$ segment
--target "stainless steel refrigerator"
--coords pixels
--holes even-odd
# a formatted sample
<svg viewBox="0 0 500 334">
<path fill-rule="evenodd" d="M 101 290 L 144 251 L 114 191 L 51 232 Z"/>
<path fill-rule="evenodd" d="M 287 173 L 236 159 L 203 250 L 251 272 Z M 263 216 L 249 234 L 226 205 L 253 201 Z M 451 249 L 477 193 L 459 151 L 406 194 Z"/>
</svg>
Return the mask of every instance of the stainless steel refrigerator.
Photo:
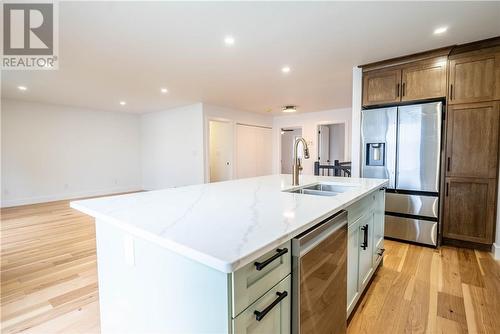
<svg viewBox="0 0 500 334">
<path fill-rule="evenodd" d="M 396 107 L 362 110 L 362 177 L 375 178 L 386 178 L 390 180 L 386 193 L 385 236 L 400 239 L 431 245 L 436 245 L 439 213 L 439 192 L 442 121 L 442 102 L 420 104 Z"/>
</svg>

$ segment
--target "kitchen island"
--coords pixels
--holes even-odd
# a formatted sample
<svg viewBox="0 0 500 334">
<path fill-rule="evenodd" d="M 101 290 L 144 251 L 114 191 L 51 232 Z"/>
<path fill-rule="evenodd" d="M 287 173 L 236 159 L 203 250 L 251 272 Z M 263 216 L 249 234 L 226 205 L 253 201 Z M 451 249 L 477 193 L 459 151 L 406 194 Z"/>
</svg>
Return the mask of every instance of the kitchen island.
<svg viewBox="0 0 500 334">
<path fill-rule="evenodd" d="M 272 175 L 262 177 L 160 190 L 72 202 L 70 206 L 96 218 L 96 231 L 100 309 L 102 332 L 225 333 L 254 331 L 280 333 L 290 332 L 291 314 L 291 281 L 291 252 L 282 252 L 290 249 L 290 240 L 341 210 L 347 210 L 349 223 L 347 274 L 347 304 L 349 313 L 381 259 L 383 238 L 383 188 L 388 180 L 307 176 L 301 176 L 301 185 L 292 187 L 290 175 Z M 289 192 L 319 182 L 343 187 L 334 197 Z M 263 319 L 257 321 L 255 311 L 264 309 L 275 301 L 279 291 L 288 291 Z M 358 254 L 358 242 L 370 240 L 367 255 Z M 276 259 L 263 269 L 257 271 L 255 263 L 262 263 L 272 258 Z"/>
</svg>

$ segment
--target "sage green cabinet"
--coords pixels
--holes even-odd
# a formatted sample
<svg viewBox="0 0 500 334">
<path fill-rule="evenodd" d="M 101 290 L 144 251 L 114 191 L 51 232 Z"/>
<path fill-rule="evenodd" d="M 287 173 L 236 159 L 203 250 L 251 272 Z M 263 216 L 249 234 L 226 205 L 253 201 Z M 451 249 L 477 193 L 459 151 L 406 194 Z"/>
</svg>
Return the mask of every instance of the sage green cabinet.
<svg viewBox="0 0 500 334">
<path fill-rule="evenodd" d="M 373 269 L 373 233 L 374 213 L 373 209 L 360 218 L 358 230 L 359 236 L 358 244 L 359 246 L 359 264 L 358 283 L 360 287 L 361 292 L 367 284 L 371 276 Z"/>
<path fill-rule="evenodd" d="M 359 235 L 358 231 L 359 227 L 359 221 L 348 227 L 347 254 L 348 258 L 347 259 L 347 312 L 349 315 L 355 305 L 359 295 L 358 290 L 358 276 L 359 254 L 358 249 L 359 241 Z"/>
<path fill-rule="evenodd" d="M 379 189 L 369 194 L 347 208 L 348 214 L 347 266 L 347 316 L 349 316 L 359 300 L 361 295 L 366 288 L 373 274 L 382 260 L 382 252 L 384 237 L 385 189 Z"/>
<path fill-rule="evenodd" d="M 232 320 L 233 333 L 238 334 L 266 333 L 281 334 L 289 334 L 291 330 L 291 275 L 288 276 L 272 288 L 254 303 Z M 273 307 L 258 321 L 254 311 L 261 312 L 271 305 L 284 293 L 287 293 L 285 297 Z"/>
<path fill-rule="evenodd" d="M 384 241 L 385 209 L 385 189 L 380 189 L 375 195 L 374 219 L 373 226 L 373 263 L 375 267 L 381 261 L 384 250 Z"/>
<path fill-rule="evenodd" d="M 233 300 L 232 317 L 235 317 L 285 277 L 291 273 L 291 242 L 289 241 L 283 244 L 253 261 L 232 274 L 232 296 Z M 259 270 L 254 263 L 259 262 L 264 262 L 269 259 L 274 257 L 280 251 L 284 254 L 275 259 L 263 268 Z"/>
</svg>

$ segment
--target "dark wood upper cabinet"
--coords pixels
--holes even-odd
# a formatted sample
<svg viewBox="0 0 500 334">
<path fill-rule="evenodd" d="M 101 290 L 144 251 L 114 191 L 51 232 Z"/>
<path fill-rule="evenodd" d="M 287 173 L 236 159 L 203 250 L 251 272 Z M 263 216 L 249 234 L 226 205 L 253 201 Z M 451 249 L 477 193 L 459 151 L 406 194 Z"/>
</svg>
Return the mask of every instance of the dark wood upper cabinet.
<svg viewBox="0 0 500 334">
<path fill-rule="evenodd" d="M 363 106 L 368 106 L 394 104 L 404 101 L 415 101 L 442 97 L 446 97 L 446 79 L 447 57 L 436 57 L 434 58 L 411 62 L 405 64 L 377 70 L 368 70 L 363 73 Z"/>
<path fill-rule="evenodd" d="M 451 178 L 447 178 L 445 188 L 445 207 L 444 212 L 445 224 L 443 224 L 443 236 L 447 238 L 479 243 L 490 244 L 493 242 L 493 236 L 495 217 L 496 185 L 496 179 Z"/>
<path fill-rule="evenodd" d="M 499 125 L 499 104 L 495 102 L 481 103 L 458 105 L 448 107 L 447 131 L 446 146 L 446 176 L 453 176 L 487 178 L 496 178 L 497 174 L 498 159 Z"/>
<path fill-rule="evenodd" d="M 500 85 L 500 55 L 486 51 L 481 53 L 469 56 L 460 56 L 449 61 L 450 70 L 449 77 L 449 93 L 448 98 L 449 104 L 454 104 L 480 102 L 491 101 L 496 99 L 500 99 L 500 87 L 498 90 L 496 85 Z"/>
<path fill-rule="evenodd" d="M 446 73 L 447 57 L 442 57 L 427 61 L 419 62 L 411 66 L 407 66 L 402 69 L 402 101 L 408 101 L 426 99 L 443 97 L 446 96 Z"/>
<path fill-rule="evenodd" d="M 363 106 L 395 103 L 400 101 L 401 77 L 401 69 L 395 70 L 384 70 L 368 72 L 364 73 L 363 78 Z"/>
</svg>

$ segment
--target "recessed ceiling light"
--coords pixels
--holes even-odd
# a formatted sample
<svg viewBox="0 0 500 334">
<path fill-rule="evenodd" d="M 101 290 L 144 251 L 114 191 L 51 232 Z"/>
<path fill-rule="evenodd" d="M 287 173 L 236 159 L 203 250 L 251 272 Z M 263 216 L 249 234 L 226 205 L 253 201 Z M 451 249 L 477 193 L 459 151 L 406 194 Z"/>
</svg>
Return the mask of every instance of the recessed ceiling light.
<svg viewBox="0 0 500 334">
<path fill-rule="evenodd" d="M 126 102 L 125 101 L 121 101 L 118 103 L 122 106 L 125 106 L 126 104 Z"/>
<path fill-rule="evenodd" d="M 25 86 L 18 86 L 17 88 L 21 91 L 26 91 L 27 89 L 27 87 Z"/>
<path fill-rule="evenodd" d="M 235 41 L 234 37 L 230 35 L 229 35 L 225 37 L 224 40 L 225 45 L 230 46 L 234 45 Z"/>
<path fill-rule="evenodd" d="M 297 110 L 296 106 L 293 106 L 289 105 L 291 106 L 286 106 L 282 107 L 282 112 L 288 113 L 292 113 L 297 111 Z"/>
<path fill-rule="evenodd" d="M 292 70 L 291 69 L 289 66 L 286 66 L 282 67 L 281 71 L 284 73 L 288 73 Z"/>
<path fill-rule="evenodd" d="M 448 28 L 449 27 L 443 26 L 445 27 L 440 27 L 435 29 L 434 32 L 434 34 L 441 34 L 446 32 Z"/>
<path fill-rule="evenodd" d="M 168 93 L 168 89 L 166 88 L 162 88 L 160 89 L 161 93 L 165 94 Z"/>
</svg>

